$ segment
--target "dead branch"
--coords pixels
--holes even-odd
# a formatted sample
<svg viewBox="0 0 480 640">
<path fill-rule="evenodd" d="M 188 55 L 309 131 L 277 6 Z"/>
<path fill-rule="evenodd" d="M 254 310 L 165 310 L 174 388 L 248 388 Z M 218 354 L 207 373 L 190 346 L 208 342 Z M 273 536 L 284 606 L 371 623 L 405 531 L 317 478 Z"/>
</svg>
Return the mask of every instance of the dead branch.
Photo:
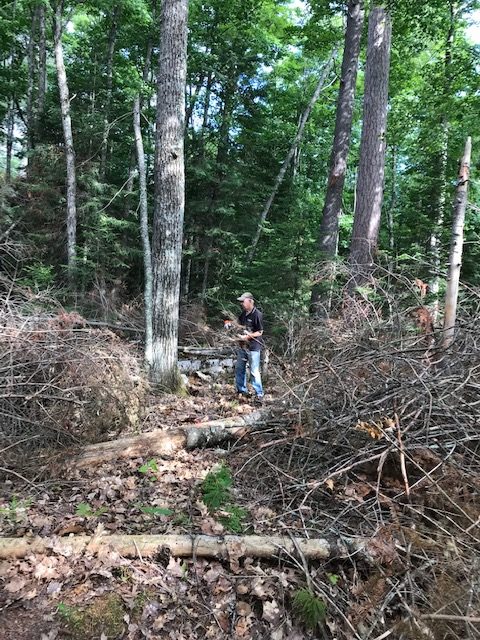
<svg viewBox="0 0 480 640">
<path fill-rule="evenodd" d="M 113 549 L 122 555 L 128 557 L 136 557 L 140 553 L 142 557 L 153 557 L 166 547 L 174 557 L 213 557 L 217 558 L 240 557 L 275 558 L 285 553 L 295 556 L 299 551 L 306 558 L 312 560 L 335 558 L 346 558 L 356 553 L 365 552 L 368 541 L 360 538 L 356 539 L 328 538 L 310 539 L 269 536 L 241 536 L 227 535 L 222 537 L 202 535 L 129 535 L 114 534 L 102 536 L 72 536 L 64 538 L 0 538 L 0 559 L 21 558 L 33 553 L 46 553 L 50 550 L 63 555 L 79 554 L 84 552 L 99 553 L 103 550 Z"/>
</svg>

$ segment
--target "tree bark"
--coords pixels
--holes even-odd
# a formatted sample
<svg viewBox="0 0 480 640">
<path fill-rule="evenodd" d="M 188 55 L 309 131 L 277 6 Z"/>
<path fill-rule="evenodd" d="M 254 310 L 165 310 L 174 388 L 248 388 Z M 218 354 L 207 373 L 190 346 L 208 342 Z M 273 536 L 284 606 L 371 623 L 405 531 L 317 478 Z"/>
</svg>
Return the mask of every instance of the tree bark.
<svg viewBox="0 0 480 640">
<path fill-rule="evenodd" d="M 375 259 L 382 208 L 385 166 L 386 134 L 391 37 L 391 20 L 388 11 L 382 6 L 373 6 L 370 13 L 369 22 L 362 131 L 357 186 L 357 195 L 349 259 L 352 273 L 351 289 L 367 281 Z"/>
<path fill-rule="evenodd" d="M 431 276 L 429 284 L 429 290 L 432 297 L 432 317 L 435 325 L 438 317 L 439 303 L 438 299 L 439 287 L 439 273 L 441 264 L 440 245 L 440 236 L 444 225 L 447 187 L 447 174 L 448 150 L 450 135 L 450 125 L 448 114 L 444 111 L 441 116 L 440 149 L 438 160 L 438 193 L 436 205 L 436 218 L 430 240 L 430 250 L 432 263 Z M 455 34 L 455 10 L 456 2 L 449 0 L 450 13 L 449 26 L 445 43 L 444 68 L 444 83 L 442 95 L 442 105 L 444 105 L 451 95 L 452 81 L 452 56 Z"/>
<path fill-rule="evenodd" d="M 258 219 L 257 226 L 247 256 L 247 261 L 252 260 L 256 252 L 257 247 L 262 231 L 265 222 L 276 195 L 284 179 L 287 170 L 302 139 L 305 127 L 312 110 L 326 84 L 332 68 L 337 52 L 336 47 L 324 67 L 317 85 L 310 101 L 303 113 L 295 136 L 285 159 L 282 164 L 269 197 L 266 202 Z"/>
<path fill-rule="evenodd" d="M 471 151 L 472 144 L 471 137 L 468 137 L 465 146 L 463 157 L 460 165 L 457 186 L 457 190 L 452 227 L 452 237 L 450 251 L 450 256 L 446 291 L 443 340 L 443 349 L 448 348 L 454 339 L 460 275 L 461 271 L 464 236 L 463 235 L 470 169 Z"/>
<path fill-rule="evenodd" d="M 188 0 L 162 0 L 157 97 L 154 221 L 153 230 L 153 353 L 151 372 L 151 380 L 163 389 L 175 390 L 181 383 L 177 365 L 178 326 L 185 187 L 184 154 L 185 102 Z"/>
<path fill-rule="evenodd" d="M 148 369 L 152 365 L 153 351 L 153 288 L 152 258 L 148 220 L 148 208 L 147 179 L 144 149 L 141 125 L 141 96 L 140 91 L 134 99 L 133 116 L 133 123 L 139 182 L 140 232 L 143 250 L 144 276 L 145 338 L 144 359 Z M 147 82 L 153 45 L 149 39 L 143 73 L 143 82 Z"/>
<path fill-rule="evenodd" d="M 38 140 L 40 132 L 40 121 L 44 112 L 47 83 L 47 60 L 46 37 L 45 10 L 45 6 L 41 3 L 38 10 L 39 34 L 38 57 L 38 90 L 37 107 L 35 115 L 35 136 Z"/>
<path fill-rule="evenodd" d="M 67 190 L 66 194 L 67 206 L 67 217 L 66 221 L 67 235 L 67 262 L 70 280 L 73 282 L 76 256 L 76 228 L 77 224 L 76 201 L 76 178 L 75 155 L 71 119 L 69 91 L 64 61 L 62 42 L 62 26 L 63 0 L 56 4 L 54 19 L 54 45 L 57 76 L 60 98 L 62 124 L 64 136 L 67 179 Z"/>
<path fill-rule="evenodd" d="M 363 0 L 350 0 L 347 9 L 347 19 L 340 85 L 337 102 L 335 129 L 330 164 L 330 168 L 317 248 L 321 262 L 326 261 L 326 270 L 328 279 L 332 282 L 334 275 L 334 260 L 337 254 L 339 221 L 342 205 L 342 200 L 351 136 L 358 64 L 362 33 L 365 13 Z M 323 307 L 328 309 L 329 305 L 324 303 L 331 298 L 328 292 L 330 285 L 326 288 L 320 284 L 313 288 L 311 301 L 313 313 L 319 313 Z"/>
<path fill-rule="evenodd" d="M 103 113 L 104 117 L 100 165 L 99 175 L 102 182 L 105 178 L 108 148 L 109 130 L 110 126 L 109 121 L 110 109 L 112 96 L 113 74 L 113 61 L 115 49 L 118 24 L 119 8 L 115 7 L 113 14 L 109 32 L 106 68 L 106 91 L 105 102 L 103 108 Z"/>
<path fill-rule="evenodd" d="M 294 538 L 279 536 L 243 536 L 229 535 L 221 536 L 164 534 L 166 535 L 142 535 L 113 534 L 92 536 L 80 535 L 61 538 L 35 538 L 29 537 L 0 539 L 0 559 L 22 558 L 32 554 L 44 554 L 53 550 L 67 555 L 85 552 L 101 554 L 102 550 L 113 549 L 124 557 L 154 557 L 164 548 L 168 548 L 173 557 L 212 557 L 222 559 L 233 557 L 277 558 L 283 554 L 295 557 L 299 554 L 309 560 L 323 560 L 331 558 L 349 558 L 354 554 L 371 561 L 368 551 L 369 538 L 346 538 L 334 537 L 314 539 Z"/>
<path fill-rule="evenodd" d="M 5 179 L 6 183 L 11 182 L 12 172 L 12 163 L 14 136 L 15 114 L 15 93 L 13 80 L 15 56 L 15 45 L 13 41 L 12 43 L 9 60 L 9 76 L 11 91 L 8 97 L 8 108 L 6 116 L 6 156 Z M 16 0 L 14 0 L 12 4 L 12 12 L 13 18 L 15 21 L 17 5 Z"/>
<path fill-rule="evenodd" d="M 33 10 L 31 21 L 27 52 L 28 77 L 27 78 L 26 114 L 27 132 L 26 140 L 27 146 L 27 174 L 29 176 L 32 164 L 31 153 L 34 147 L 35 118 L 34 97 L 34 92 L 36 69 L 36 58 L 35 54 L 36 44 L 36 31 L 39 7 L 35 6 Z"/>
<path fill-rule="evenodd" d="M 173 430 L 156 430 L 138 435 L 87 446 L 83 448 L 81 453 L 69 461 L 72 466 L 80 468 L 102 463 L 113 460 L 140 457 L 149 457 L 161 455 L 169 455 L 181 449 L 191 449 L 206 446 L 216 445 L 244 435 L 249 430 L 258 425 L 267 418 L 267 411 L 256 411 L 248 415 L 205 422 Z"/>
<path fill-rule="evenodd" d="M 7 114 L 6 148 L 6 164 L 5 177 L 6 183 L 11 182 L 12 170 L 12 157 L 13 153 L 14 131 L 15 116 L 14 105 L 14 97 L 11 97 L 9 101 L 9 106 Z"/>
</svg>

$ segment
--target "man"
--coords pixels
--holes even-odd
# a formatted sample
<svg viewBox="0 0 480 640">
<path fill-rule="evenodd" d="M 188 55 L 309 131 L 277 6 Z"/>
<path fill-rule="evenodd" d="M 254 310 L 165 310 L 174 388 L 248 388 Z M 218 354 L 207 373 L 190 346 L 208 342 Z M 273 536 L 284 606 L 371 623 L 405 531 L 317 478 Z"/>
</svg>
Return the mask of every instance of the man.
<svg viewBox="0 0 480 640">
<path fill-rule="evenodd" d="M 263 399 L 264 393 L 261 380 L 260 367 L 261 352 L 264 346 L 263 337 L 263 315 L 255 306 L 254 296 L 250 292 L 246 292 L 236 299 L 241 303 L 243 310 L 238 319 L 238 323 L 245 328 L 244 332 L 238 336 L 241 345 L 238 352 L 235 370 L 235 381 L 237 392 L 242 397 L 248 397 L 246 370 L 247 361 L 249 363 L 251 382 L 256 395 L 256 402 L 261 403 Z"/>
</svg>

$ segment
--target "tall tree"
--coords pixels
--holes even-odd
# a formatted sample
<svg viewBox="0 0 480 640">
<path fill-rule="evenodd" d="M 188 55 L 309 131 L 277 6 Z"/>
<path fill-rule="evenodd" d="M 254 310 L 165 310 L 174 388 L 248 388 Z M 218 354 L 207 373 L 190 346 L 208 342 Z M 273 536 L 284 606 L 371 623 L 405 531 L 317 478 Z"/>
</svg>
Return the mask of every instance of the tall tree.
<svg viewBox="0 0 480 640">
<path fill-rule="evenodd" d="M 300 118 L 296 133 L 288 152 L 281 166 L 270 194 L 259 216 L 255 232 L 248 253 L 247 261 L 252 260 L 255 254 L 257 245 L 261 235 L 263 226 L 265 222 L 275 197 L 282 183 L 288 168 L 297 150 L 302 139 L 306 124 L 309 118 L 313 108 L 326 84 L 330 74 L 338 50 L 335 48 L 323 69 L 313 94 L 307 106 L 303 112 Z"/>
<path fill-rule="evenodd" d="M 14 75 L 13 71 L 15 62 L 15 52 L 14 39 L 13 36 L 9 54 L 8 67 L 9 72 L 8 77 L 8 91 L 6 119 L 6 158 L 5 179 L 7 183 L 11 181 L 12 171 L 12 160 L 14 136 L 15 114 L 15 95 L 13 75 Z M 12 22 L 15 22 L 16 17 L 17 5 L 16 0 L 14 0 L 12 7 Z"/>
<path fill-rule="evenodd" d="M 152 366 L 153 348 L 153 307 L 153 301 L 152 297 L 153 285 L 152 260 L 148 218 L 148 206 L 147 177 L 144 148 L 141 125 L 141 118 L 142 108 L 140 90 L 134 98 L 133 115 L 133 124 L 139 183 L 140 232 L 143 251 L 144 275 L 144 302 L 145 324 L 145 362 L 148 368 Z M 143 83 L 147 83 L 152 52 L 152 41 L 148 40 L 143 73 Z"/>
<path fill-rule="evenodd" d="M 463 157 L 460 163 L 457 185 L 457 192 L 453 217 L 452 233 L 445 305 L 443 347 L 446 348 L 452 343 L 454 338 L 458 297 L 464 238 L 464 225 L 468 191 L 472 143 L 471 137 L 467 137 Z"/>
<path fill-rule="evenodd" d="M 104 181 L 105 177 L 108 149 L 109 127 L 110 129 L 109 118 L 112 98 L 113 82 L 113 64 L 120 11 L 118 5 L 115 5 L 111 19 L 107 47 L 106 72 L 106 85 L 105 98 L 103 106 L 103 127 L 99 177 Z"/>
<path fill-rule="evenodd" d="M 391 20 L 388 11 L 382 6 L 374 4 L 371 9 L 369 21 L 362 129 L 357 184 L 357 193 L 349 260 L 352 270 L 352 287 L 364 282 L 373 263 L 377 245 L 383 199 L 383 193 L 385 166 L 386 134 L 391 40 Z"/>
<path fill-rule="evenodd" d="M 27 131 L 26 144 L 27 142 L 27 171 L 31 166 L 31 153 L 34 147 L 35 119 L 35 113 L 36 109 L 35 100 L 35 94 L 36 58 L 36 37 L 39 7 L 38 5 L 34 5 L 31 17 L 30 30 L 28 42 L 27 53 L 28 80 L 27 91 L 26 117 Z"/>
<path fill-rule="evenodd" d="M 180 381 L 177 364 L 178 323 L 185 189 L 184 156 L 185 98 L 186 77 L 188 0 L 162 0 L 157 92 L 154 219 L 152 244 L 153 278 L 153 354 L 151 372 L 152 381 L 162 388 L 173 390 L 178 387 Z"/>
<path fill-rule="evenodd" d="M 63 0 L 59 0 L 54 7 L 53 29 L 54 35 L 54 46 L 57 77 L 60 99 L 61 115 L 65 147 L 66 170 L 67 176 L 66 202 L 67 206 L 66 224 L 67 236 L 67 262 L 70 279 L 73 279 L 76 256 L 76 235 L 77 221 L 76 194 L 77 186 L 75 160 L 75 153 L 72 129 L 70 105 L 70 98 L 64 59 L 62 40 L 63 28 L 63 12 L 64 4 Z"/>
<path fill-rule="evenodd" d="M 45 6 L 42 2 L 38 9 L 39 40 L 38 41 L 38 88 L 37 107 L 35 111 L 35 138 L 39 139 L 40 135 L 39 126 L 40 128 L 40 121 L 44 111 L 45 105 L 45 99 L 47 87 L 47 54 L 46 31 Z"/>
<path fill-rule="evenodd" d="M 438 156 L 438 180 L 436 196 L 436 217 L 430 239 L 430 249 L 432 265 L 432 271 L 429 285 L 430 291 L 434 298 L 432 312 L 435 323 L 438 313 L 439 273 L 441 263 L 440 246 L 440 237 L 444 223 L 447 191 L 447 174 L 448 152 L 450 133 L 450 123 L 448 113 L 448 102 L 451 97 L 452 85 L 452 57 L 455 33 L 457 4 L 454 0 L 448 0 L 449 12 L 448 30 L 445 42 L 444 56 L 443 83 L 441 94 L 442 105 L 441 110 L 440 146 Z"/>
<path fill-rule="evenodd" d="M 334 137 L 332 148 L 329 173 L 318 239 L 318 252 L 321 262 L 326 260 L 329 265 L 330 279 L 333 275 L 333 260 L 337 254 L 339 223 L 351 135 L 358 64 L 365 11 L 363 0 L 350 0 L 347 9 L 347 17 L 344 48 L 339 91 L 337 101 Z M 313 311 L 317 313 L 320 309 L 319 304 L 322 292 L 326 288 L 318 284 L 313 288 L 311 302 Z"/>
</svg>

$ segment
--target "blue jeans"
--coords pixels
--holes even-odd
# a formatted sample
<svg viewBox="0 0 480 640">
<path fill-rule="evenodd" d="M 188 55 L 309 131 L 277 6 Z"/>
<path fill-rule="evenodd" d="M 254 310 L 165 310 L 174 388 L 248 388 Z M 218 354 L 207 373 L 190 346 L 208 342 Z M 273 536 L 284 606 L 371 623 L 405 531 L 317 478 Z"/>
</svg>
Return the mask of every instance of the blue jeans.
<svg viewBox="0 0 480 640">
<path fill-rule="evenodd" d="M 248 393 L 247 384 L 246 366 L 248 361 L 250 373 L 251 382 L 257 396 L 262 398 L 264 394 L 261 380 L 260 367 L 260 361 L 261 351 L 252 351 L 244 349 L 239 349 L 235 369 L 235 380 L 237 391 L 240 393 Z"/>
</svg>

